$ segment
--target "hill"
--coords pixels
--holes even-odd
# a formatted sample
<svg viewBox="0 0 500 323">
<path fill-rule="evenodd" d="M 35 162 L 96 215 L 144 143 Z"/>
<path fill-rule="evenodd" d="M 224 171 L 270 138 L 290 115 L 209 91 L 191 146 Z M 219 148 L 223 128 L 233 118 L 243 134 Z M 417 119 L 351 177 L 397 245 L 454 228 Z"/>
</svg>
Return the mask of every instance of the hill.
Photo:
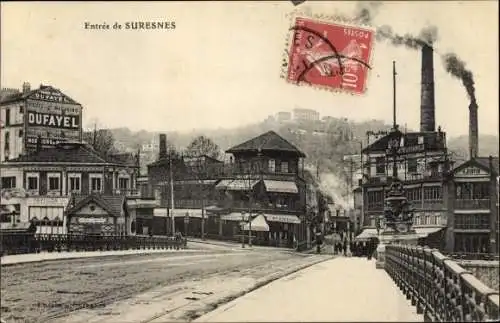
<svg viewBox="0 0 500 323">
<path fill-rule="evenodd" d="M 302 150 L 306 155 L 306 167 L 311 173 L 320 175 L 320 185 L 324 191 L 329 192 L 337 203 L 344 206 L 348 203 L 347 194 L 346 173 L 343 160 L 343 155 L 359 154 L 362 145 L 367 146 L 366 131 L 388 131 L 391 126 L 379 120 L 374 120 L 363 122 L 355 122 L 347 119 L 331 118 L 325 121 L 309 121 L 280 123 L 271 118 L 260 123 L 232 129 L 218 129 L 194 130 L 188 133 L 166 132 L 168 141 L 179 150 L 185 149 L 196 136 L 203 135 L 212 139 L 222 150 L 226 150 L 233 146 L 272 129 Z M 109 129 L 121 150 L 135 151 L 144 145 L 150 144 L 154 140 L 157 144 L 159 133 L 144 131 L 134 132 L 126 128 Z M 466 160 L 468 155 L 468 135 L 463 135 L 448 139 L 448 146 L 453 157 L 457 161 Z M 498 136 L 488 135 L 480 135 L 479 142 L 480 156 L 486 156 L 491 155 L 498 156 L 499 150 L 499 141 Z M 142 173 L 146 172 L 146 165 L 156 160 L 158 152 L 157 147 L 141 154 Z"/>
</svg>

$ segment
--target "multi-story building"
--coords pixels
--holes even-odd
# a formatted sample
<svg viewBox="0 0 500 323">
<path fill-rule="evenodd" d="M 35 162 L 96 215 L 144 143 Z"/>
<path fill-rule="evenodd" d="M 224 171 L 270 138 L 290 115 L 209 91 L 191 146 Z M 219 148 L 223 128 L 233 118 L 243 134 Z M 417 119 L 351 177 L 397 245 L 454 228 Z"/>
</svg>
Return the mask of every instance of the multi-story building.
<svg viewBox="0 0 500 323">
<path fill-rule="evenodd" d="M 397 168 L 397 176 L 403 182 L 406 196 L 414 209 L 414 228 L 419 236 L 428 244 L 437 247 L 443 247 L 445 230 L 447 223 L 447 209 L 443 194 L 443 184 L 446 180 L 446 174 L 450 169 L 452 163 L 448 158 L 445 133 L 438 128 L 437 132 L 428 131 L 405 133 L 398 131 L 392 132 L 382 137 L 363 149 L 364 159 L 363 171 L 364 175 L 361 184 L 361 191 L 363 207 L 362 221 L 364 230 L 359 237 L 377 236 L 377 222 L 384 217 L 384 202 L 386 193 L 392 180 L 392 169 L 395 161 Z M 389 150 L 395 139 L 399 146 L 396 161 Z"/>
<path fill-rule="evenodd" d="M 311 109 L 295 108 L 293 111 L 294 120 L 301 121 L 318 121 L 320 118 L 320 113 L 316 111 Z"/>
<path fill-rule="evenodd" d="M 490 156 L 473 158 L 461 164 L 452 171 L 445 185 L 448 223 L 448 227 L 446 239 L 446 248 L 449 253 L 498 253 L 498 236 L 499 232 L 498 225 L 498 194 L 499 158 Z"/>
<path fill-rule="evenodd" d="M 68 228 L 67 218 L 65 212 L 68 206 L 71 196 L 84 195 L 123 196 L 138 199 L 140 196 L 136 189 L 136 180 L 138 173 L 137 159 L 131 158 L 126 161 L 123 155 L 118 158 L 101 156 L 88 145 L 76 142 L 68 142 L 56 144 L 53 148 L 42 148 L 41 139 L 39 139 L 38 149 L 30 153 L 4 162 L 0 164 L 1 178 L 2 206 L 10 206 L 16 210 L 18 222 L 36 222 L 38 233 L 66 233 Z M 131 204 L 138 205 L 133 200 Z"/>
<path fill-rule="evenodd" d="M 68 141 L 82 141 L 82 105 L 52 86 L 42 85 L 37 89 L 32 90 L 29 83 L 24 83 L 22 91 L 16 91 L 4 88 L 0 105 L 1 131 L 2 135 L 0 149 L 0 161 L 13 159 L 36 149 L 38 138 L 41 138 L 42 148 L 50 148 L 61 142 Z"/>
<path fill-rule="evenodd" d="M 158 229 L 171 227 L 170 216 L 172 199 L 174 203 L 173 212 L 176 230 L 185 231 L 191 235 L 200 235 L 202 224 L 207 235 L 227 239 L 239 239 L 246 230 L 240 223 L 250 215 L 251 227 L 256 243 L 290 247 L 309 236 L 306 226 L 306 195 L 307 185 L 304 179 L 303 164 L 299 161 L 306 156 L 294 146 L 274 132 L 270 131 L 225 151 L 231 155 L 227 164 L 207 156 L 185 157 L 166 153 L 165 137 L 160 137 L 160 157 L 158 161 L 148 166 L 148 185 L 157 188 L 157 196 L 162 207 L 155 209 L 155 225 Z M 170 184 L 170 165 L 172 166 L 172 184 Z M 173 197 L 170 193 L 170 185 L 174 186 Z M 158 218 L 166 219 L 161 222 Z"/>
</svg>

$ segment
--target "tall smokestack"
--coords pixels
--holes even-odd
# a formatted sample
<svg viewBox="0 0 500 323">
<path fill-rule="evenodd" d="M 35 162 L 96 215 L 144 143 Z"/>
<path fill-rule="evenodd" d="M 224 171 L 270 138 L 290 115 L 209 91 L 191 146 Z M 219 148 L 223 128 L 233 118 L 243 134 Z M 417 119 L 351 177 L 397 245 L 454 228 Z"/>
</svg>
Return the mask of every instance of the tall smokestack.
<svg viewBox="0 0 500 323">
<path fill-rule="evenodd" d="M 424 44 L 422 47 L 422 56 L 421 79 L 421 87 L 420 130 L 422 132 L 435 132 L 435 106 L 434 83 L 433 58 L 433 48 L 429 45 Z"/>
<path fill-rule="evenodd" d="M 165 159 L 167 156 L 167 150 L 166 135 L 164 134 L 160 134 L 159 137 L 159 159 Z"/>
<path fill-rule="evenodd" d="M 477 112 L 478 108 L 477 103 L 473 100 L 469 106 L 469 150 L 470 158 L 476 158 L 478 154 L 478 116 Z"/>
</svg>

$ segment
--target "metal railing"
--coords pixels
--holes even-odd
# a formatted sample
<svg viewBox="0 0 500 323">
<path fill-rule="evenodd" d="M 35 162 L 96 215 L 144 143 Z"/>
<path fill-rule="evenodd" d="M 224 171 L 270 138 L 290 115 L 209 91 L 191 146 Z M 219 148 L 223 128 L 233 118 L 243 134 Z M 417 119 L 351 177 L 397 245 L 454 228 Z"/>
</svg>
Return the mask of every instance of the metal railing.
<svg viewBox="0 0 500 323">
<path fill-rule="evenodd" d="M 456 200 L 455 201 L 455 209 L 490 209 L 490 199 L 458 199 Z"/>
<path fill-rule="evenodd" d="M 70 251 L 83 251 L 145 249 L 182 249 L 186 247 L 186 239 L 177 239 L 173 237 L 159 236 L 132 236 L 110 235 L 59 234 L 40 234 L 20 233 L 18 234 L 8 234 L 2 235 L 1 255 L 14 254 L 37 253 L 43 251 L 53 252 Z"/>
<path fill-rule="evenodd" d="M 488 287 L 459 265 L 453 260 L 442 255 L 439 251 L 427 248 L 404 245 L 387 245 L 386 252 L 385 269 L 398 286 L 417 309 L 417 313 L 424 315 L 425 321 L 450 322 L 472 322 L 499 321 L 499 292 Z"/>
</svg>

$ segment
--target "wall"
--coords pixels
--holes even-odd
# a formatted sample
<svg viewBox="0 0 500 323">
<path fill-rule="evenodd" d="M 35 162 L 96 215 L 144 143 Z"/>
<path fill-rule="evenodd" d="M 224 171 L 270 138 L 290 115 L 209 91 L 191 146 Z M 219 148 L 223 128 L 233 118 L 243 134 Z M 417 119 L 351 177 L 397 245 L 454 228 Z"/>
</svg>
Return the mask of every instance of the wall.
<svg viewBox="0 0 500 323">
<path fill-rule="evenodd" d="M 471 261 L 457 261 L 463 268 L 469 271 L 477 278 L 486 285 L 491 288 L 497 291 L 499 290 L 499 269 L 500 265 L 498 260 L 489 261 L 481 260 L 475 260 Z"/>
</svg>

